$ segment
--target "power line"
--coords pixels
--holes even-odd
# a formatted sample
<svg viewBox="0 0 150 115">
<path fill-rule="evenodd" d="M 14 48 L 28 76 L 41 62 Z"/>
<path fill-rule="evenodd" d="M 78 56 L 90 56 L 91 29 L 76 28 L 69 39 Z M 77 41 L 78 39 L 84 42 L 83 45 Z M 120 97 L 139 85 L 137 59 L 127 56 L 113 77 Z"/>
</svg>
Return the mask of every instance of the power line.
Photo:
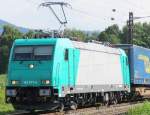
<svg viewBox="0 0 150 115">
<path fill-rule="evenodd" d="M 98 16 L 91 14 L 88 12 L 74 8 L 69 4 L 67 3 L 61 2 L 44 2 L 44 4 L 41 4 L 44 6 L 49 8 L 57 19 L 61 25 L 60 28 L 63 24 L 64 25 L 64 27 L 67 22 L 66 14 L 65 14 L 63 6 L 65 6 L 67 8 L 71 9 L 71 10 L 87 16 L 97 20 L 97 22 L 103 23 L 102 22 L 102 20 L 99 20 L 103 18 L 98 18 L 101 16 Z M 59 5 L 56 3 L 60 3 L 59 4 L 61 7 L 63 12 L 64 20 L 63 22 L 60 18 L 59 18 L 54 10 L 51 6 L 52 5 Z M 145 19 L 147 17 L 147 18 L 150 17 L 150 16 L 145 16 L 143 17 L 134 17 L 135 20 L 135 18 L 138 19 Z M 116 19 L 120 21 L 117 21 L 118 22 L 126 23 L 126 21 L 121 21 L 123 19 L 118 19 L 118 17 L 113 19 L 116 20 Z M 127 2 L 135 6 L 137 7 L 135 8 L 139 8 L 137 5 L 132 3 L 131 1 L 127 0 Z M 109 19 L 109 21 L 110 23 L 111 15 L 110 18 L 106 18 L 108 19 L 104 18 L 104 22 L 105 21 Z"/>
<path fill-rule="evenodd" d="M 80 10 L 72 7 L 70 4 L 66 3 L 65 2 L 65 6 L 68 8 L 81 14 L 83 14 L 94 19 L 98 19 L 96 20 L 100 21 L 100 18 L 96 18 L 99 16 L 96 16 L 85 11 Z M 135 6 L 136 6 L 138 6 L 132 3 L 132 2 L 127 0 L 128 2 L 129 3 L 130 3 Z M 56 2 L 52 2 L 51 5 L 56 5 L 54 3 Z M 59 22 L 63 23 L 60 21 L 59 21 Z M 56 15 L 55 17 L 57 17 Z M 124 20 L 123 22 L 125 22 Z M 45 3 L 46 3 L 46 2 L 45 1 Z M 48 2 L 47 1 L 47 3 L 48 3 Z M 136 8 L 137 8 L 138 7 L 136 7 Z M 51 9 L 51 8 L 50 7 L 50 9 Z M 64 10 L 63 9 L 63 11 L 64 11 Z M 65 13 L 64 12 L 64 14 L 65 14 Z M 66 16 L 65 15 L 65 17 L 66 17 Z M 105 20 L 105 19 L 104 18 L 104 20 Z"/>
<path fill-rule="evenodd" d="M 85 11 L 81 10 L 71 7 L 71 8 L 68 9 L 72 9 L 70 10 L 74 11 L 81 14 L 85 15 L 94 19 L 95 19 L 100 22 L 100 18 L 98 18 L 99 16 L 92 15 L 89 13 Z M 67 8 L 68 8 L 68 7 L 67 6 Z"/>
<path fill-rule="evenodd" d="M 145 7 L 140 7 L 143 5 L 139 4 L 141 5 L 138 5 L 134 3 L 130 1 L 132 0 L 124 0 L 135 7 L 134 8 L 138 9 L 140 11 L 141 13 L 141 11 L 145 13 L 146 11 L 149 15 L 150 12 L 149 12 L 145 10 L 144 11 Z"/>
<path fill-rule="evenodd" d="M 133 44 L 133 34 L 134 24 L 134 20 L 137 20 L 145 18 L 150 18 L 150 16 L 134 17 L 133 14 L 133 12 L 129 12 L 129 20 L 127 21 L 128 31 L 127 43 Z"/>
</svg>

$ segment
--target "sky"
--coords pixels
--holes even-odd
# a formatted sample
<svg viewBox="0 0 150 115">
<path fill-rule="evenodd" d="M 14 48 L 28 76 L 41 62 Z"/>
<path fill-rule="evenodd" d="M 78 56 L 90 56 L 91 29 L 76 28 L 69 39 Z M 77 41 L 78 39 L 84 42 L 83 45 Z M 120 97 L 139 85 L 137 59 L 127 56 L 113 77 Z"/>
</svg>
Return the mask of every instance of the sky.
<svg viewBox="0 0 150 115">
<path fill-rule="evenodd" d="M 66 16 L 67 16 L 68 24 L 65 26 L 68 28 L 74 28 L 82 30 L 99 31 L 101 31 L 113 24 L 118 24 L 120 28 L 124 26 L 125 25 L 128 18 L 128 15 L 131 10 L 133 12 L 135 17 L 149 16 L 150 14 L 150 0 L 0 0 L 0 19 L 7 21 L 18 26 L 24 27 L 32 29 L 43 29 L 45 30 L 58 29 L 60 26 L 59 22 L 56 19 L 52 13 L 48 8 L 43 7 L 39 7 L 39 4 L 49 1 L 61 1 L 69 3 L 72 6 L 70 7 L 65 8 Z M 53 6 L 54 9 L 60 18 L 63 19 L 61 9 L 57 6 Z M 150 22 L 150 18 L 146 18 L 139 20 L 135 20 L 135 22 Z M 111 10 L 113 9 L 117 10 L 114 12 Z M 111 18 L 113 18 L 116 20 L 111 20 Z"/>
</svg>

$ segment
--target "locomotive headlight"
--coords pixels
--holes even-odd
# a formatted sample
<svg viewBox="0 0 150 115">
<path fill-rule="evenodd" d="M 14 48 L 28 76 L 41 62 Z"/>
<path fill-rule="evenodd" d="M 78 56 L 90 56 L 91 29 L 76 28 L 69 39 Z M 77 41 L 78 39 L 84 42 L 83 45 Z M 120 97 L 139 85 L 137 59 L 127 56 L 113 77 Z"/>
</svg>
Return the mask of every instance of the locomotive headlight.
<svg viewBox="0 0 150 115">
<path fill-rule="evenodd" d="M 30 69 L 33 69 L 34 67 L 33 63 L 32 65 L 31 63 L 29 66 Z"/>
<path fill-rule="evenodd" d="M 11 84 L 14 85 L 18 84 L 18 81 L 14 80 L 13 81 L 12 79 Z"/>
<path fill-rule="evenodd" d="M 50 84 L 50 80 L 42 80 L 42 84 L 46 84 L 46 85 Z"/>
<path fill-rule="evenodd" d="M 45 84 L 50 84 L 50 82 L 51 81 L 47 80 L 46 79 Z"/>
</svg>

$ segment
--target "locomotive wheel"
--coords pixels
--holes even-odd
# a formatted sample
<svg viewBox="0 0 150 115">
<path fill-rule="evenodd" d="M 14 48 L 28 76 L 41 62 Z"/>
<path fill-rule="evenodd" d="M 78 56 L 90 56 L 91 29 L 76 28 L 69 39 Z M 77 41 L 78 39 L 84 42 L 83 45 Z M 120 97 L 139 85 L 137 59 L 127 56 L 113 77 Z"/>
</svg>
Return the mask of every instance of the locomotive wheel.
<svg viewBox="0 0 150 115">
<path fill-rule="evenodd" d="M 110 104 L 110 98 L 108 93 L 106 93 L 104 97 L 104 104 L 105 106 L 109 106 Z"/>
<path fill-rule="evenodd" d="M 60 103 L 57 109 L 59 112 L 63 112 L 64 110 L 64 104 L 62 103 Z"/>
<path fill-rule="evenodd" d="M 35 112 L 35 109 L 29 109 L 29 110 L 31 114 Z"/>
<path fill-rule="evenodd" d="M 114 97 L 113 103 L 114 105 L 118 104 L 118 100 L 115 98 Z"/>
<path fill-rule="evenodd" d="M 111 104 L 110 103 L 109 101 L 105 101 L 104 105 L 107 107 Z"/>
<path fill-rule="evenodd" d="M 70 107 L 72 110 L 76 110 L 77 108 L 77 104 L 75 102 L 71 101 L 70 103 Z"/>
<path fill-rule="evenodd" d="M 16 99 L 15 97 L 7 97 L 6 100 L 6 102 L 13 103 L 17 100 Z"/>
</svg>

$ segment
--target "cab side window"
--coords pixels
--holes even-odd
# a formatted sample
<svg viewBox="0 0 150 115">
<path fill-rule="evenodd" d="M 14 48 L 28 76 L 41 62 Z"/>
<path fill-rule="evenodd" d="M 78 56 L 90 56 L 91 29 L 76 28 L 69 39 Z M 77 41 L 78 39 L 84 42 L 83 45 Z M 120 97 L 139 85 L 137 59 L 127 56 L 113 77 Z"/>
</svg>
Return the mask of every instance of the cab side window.
<svg viewBox="0 0 150 115">
<path fill-rule="evenodd" d="M 129 65 L 128 58 L 126 58 L 126 65 Z"/>
<path fill-rule="evenodd" d="M 65 53 L 64 57 L 65 61 L 68 61 L 69 57 L 69 50 L 67 49 L 65 49 Z"/>
</svg>

